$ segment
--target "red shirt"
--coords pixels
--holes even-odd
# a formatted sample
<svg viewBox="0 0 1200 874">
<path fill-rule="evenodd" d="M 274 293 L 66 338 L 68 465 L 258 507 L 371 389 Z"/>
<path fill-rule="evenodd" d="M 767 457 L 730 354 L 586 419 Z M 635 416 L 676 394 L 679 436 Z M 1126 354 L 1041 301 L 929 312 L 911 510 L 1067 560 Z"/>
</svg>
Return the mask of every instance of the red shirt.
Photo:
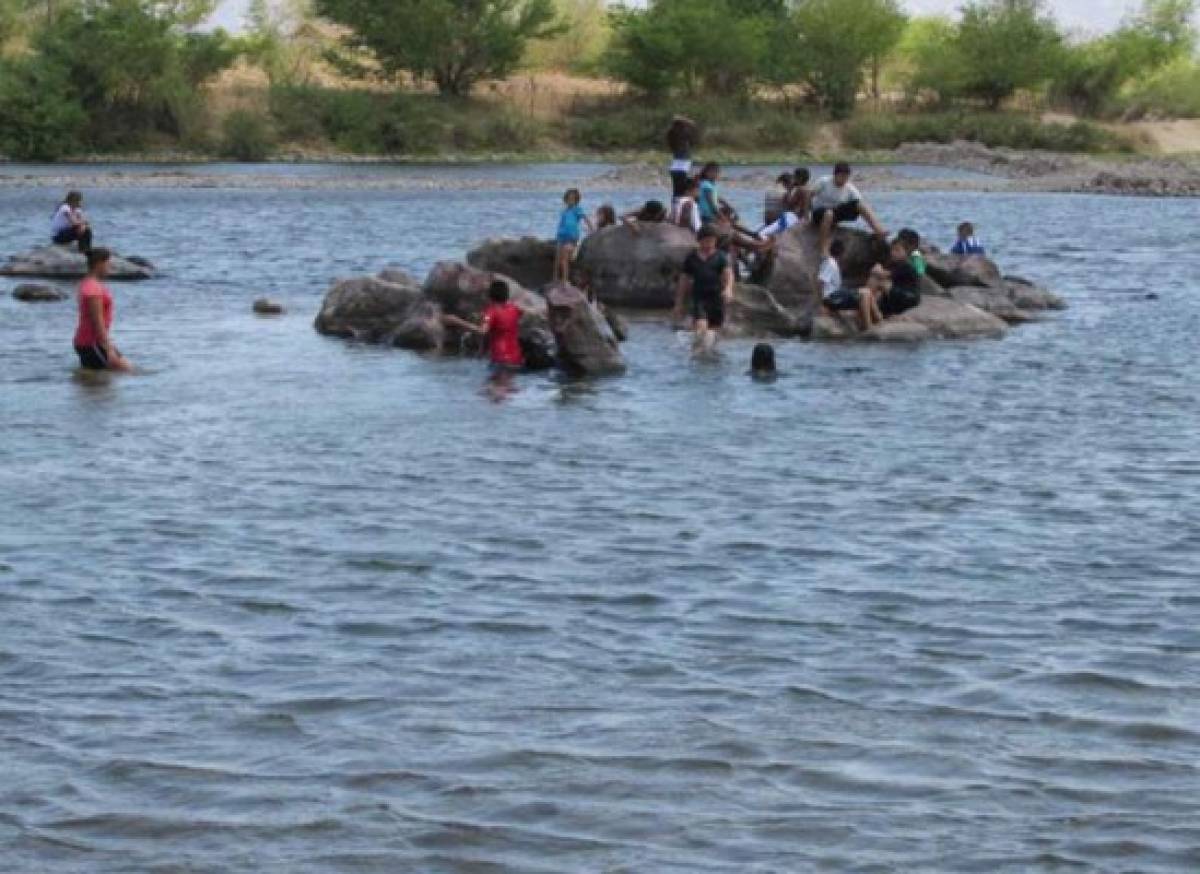
<svg viewBox="0 0 1200 874">
<path fill-rule="evenodd" d="M 498 364 L 513 366 L 522 366 L 524 362 L 519 340 L 519 331 L 521 311 L 514 303 L 508 302 L 502 304 L 491 304 L 485 310 L 483 316 L 490 342 L 491 362 Z"/>
<path fill-rule="evenodd" d="M 89 304 L 92 299 L 100 299 L 102 303 L 103 320 L 106 332 L 111 329 L 114 304 L 112 294 L 104 284 L 92 276 L 88 276 L 80 283 L 78 298 L 79 319 L 73 345 L 80 347 L 90 347 L 99 343 L 89 311 Z"/>
</svg>

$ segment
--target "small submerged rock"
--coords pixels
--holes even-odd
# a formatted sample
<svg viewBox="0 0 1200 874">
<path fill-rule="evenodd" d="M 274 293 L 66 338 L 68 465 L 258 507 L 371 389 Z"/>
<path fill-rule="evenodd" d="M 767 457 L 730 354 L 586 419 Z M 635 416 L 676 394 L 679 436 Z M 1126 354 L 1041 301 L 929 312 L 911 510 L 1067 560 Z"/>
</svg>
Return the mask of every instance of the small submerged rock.
<svg viewBox="0 0 1200 874">
<path fill-rule="evenodd" d="M 0 275 L 43 278 L 80 279 L 87 275 L 86 256 L 73 245 L 49 244 L 11 257 L 4 264 L 0 264 Z M 142 280 L 154 278 L 158 273 L 150 262 L 137 256 L 127 258 L 114 253 L 110 262 L 108 278 L 112 280 Z"/>
<path fill-rule="evenodd" d="M 65 300 L 69 297 L 65 291 L 45 284 L 21 284 L 12 290 L 13 298 L 25 302 L 56 302 Z"/>
<path fill-rule="evenodd" d="M 279 315 L 284 314 L 285 310 L 282 304 L 276 301 L 266 298 L 259 298 L 253 302 L 252 309 L 255 314 L 262 315 Z"/>
</svg>

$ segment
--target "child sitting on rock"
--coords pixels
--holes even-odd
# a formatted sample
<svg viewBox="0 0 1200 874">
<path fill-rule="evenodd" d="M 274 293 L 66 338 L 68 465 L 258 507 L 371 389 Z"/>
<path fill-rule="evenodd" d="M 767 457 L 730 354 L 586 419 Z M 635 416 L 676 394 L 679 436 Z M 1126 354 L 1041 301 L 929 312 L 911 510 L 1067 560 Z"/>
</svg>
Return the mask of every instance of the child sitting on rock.
<svg viewBox="0 0 1200 874">
<path fill-rule="evenodd" d="M 926 261 L 920 250 L 920 237 L 918 232 L 910 228 L 904 228 L 898 232 L 897 239 L 906 251 L 908 261 L 919 278 L 924 276 L 927 269 Z"/>
<path fill-rule="evenodd" d="M 448 326 L 482 335 L 488 338 L 491 364 L 494 370 L 513 370 L 521 368 L 525 363 L 519 340 L 521 310 L 509 300 L 509 287 L 504 281 L 496 280 L 490 284 L 488 291 L 489 305 L 484 309 L 481 324 L 476 324 L 452 315 L 444 315 L 441 320 Z"/>
<path fill-rule="evenodd" d="M 957 239 L 950 250 L 950 254 L 961 256 L 986 255 L 986 250 L 975 235 L 974 226 L 969 222 L 962 222 L 957 229 Z"/>
</svg>

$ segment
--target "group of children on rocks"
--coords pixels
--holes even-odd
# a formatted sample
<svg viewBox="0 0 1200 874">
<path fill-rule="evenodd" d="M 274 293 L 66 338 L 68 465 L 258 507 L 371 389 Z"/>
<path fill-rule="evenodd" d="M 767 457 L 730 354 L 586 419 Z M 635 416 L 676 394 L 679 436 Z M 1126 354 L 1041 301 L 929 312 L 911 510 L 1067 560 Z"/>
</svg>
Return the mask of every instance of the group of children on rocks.
<svg viewBox="0 0 1200 874">
<path fill-rule="evenodd" d="M 763 225 L 754 231 L 742 226 L 733 207 L 719 195 L 720 165 L 714 162 L 704 164 L 699 174 L 693 176 L 692 147 L 698 137 L 695 123 L 678 116 L 668 128 L 666 139 L 670 151 L 671 207 L 654 200 L 618 219 L 636 230 L 639 222 L 668 222 L 696 233 L 698 246 L 683 263 L 676 294 L 675 319 L 682 320 L 689 297 L 697 348 L 705 352 L 714 345 L 743 262 L 756 258 L 767 264 L 780 236 L 805 222 L 816 229 L 821 260 L 817 280 L 822 305 L 831 312 L 856 311 L 863 330 L 919 305 L 921 280 L 926 268 L 917 231 L 905 227 L 887 246 L 888 255 L 873 266 L 863 287 L 846 287 L 843 282 L 844 244 L 832 238 L 835 225 L 863 220 L 880 240 L 887 242 L 887 231 L 852 180 L 852 168 L 845 162 L 836 163 L 831 174 L 812 183 L 809 169 L 801 167 L 777 177 L 781 190 Z M 585 225 L 590 233 L 619 222 L 612 205 L 600 206 L 594 221 L 583 211 L 579 189 L 567 190 L 556 236 L 555 281 L 568 281 Z M 952 255 L 985 255 L 970 223 L 960 224 Z"/>
</svg>

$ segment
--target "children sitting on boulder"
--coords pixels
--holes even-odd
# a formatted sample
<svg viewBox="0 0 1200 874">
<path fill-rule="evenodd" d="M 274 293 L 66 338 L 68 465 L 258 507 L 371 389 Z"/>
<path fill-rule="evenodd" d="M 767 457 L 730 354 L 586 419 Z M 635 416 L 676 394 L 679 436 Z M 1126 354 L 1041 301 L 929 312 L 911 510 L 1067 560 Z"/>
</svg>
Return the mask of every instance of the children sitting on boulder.
<svg viewBox="0 0 1200 874">
<path fill-rule="evenodd" d="M 919 278 L 924 276 L 927 269 L 926 261 L 920 250 L 920 237 L 918 232 L 910 228 L 905 228 L 898 232 L 897 239 L 908 254 L 908 260 Z"/>
<path fill-rule="evenodd" d="M 784 198 L 783 209 L 791 212 L 798 216 L 802 221 L 809 217 L 811 196 L 808 186 L 811 178 L 810 170 L 803 167 L 797 167 L 792 174 L 792 186 Z"/>
<path fill-rule="evenodd" d="M 866 331 L 883 319 L 877 303 L 878 296 L 886 291 L 887 272 L 877 266 L 873 271 L 866 287 L 860 289 L 846 288 L 843 284 L 840 259 L 844 253 L 844 243 L 840 240 L 833 240 L 830 246 L 830 253 L 822 260 L 818 273 L 817 283 L 823 306 L 832 312 L 845 311 L 857 311 L 861 330 Z"/>
<path fill-rule="evenodd" d="M 811 191 L 812 222 L 818 227 L 820 235 L 820 253 L 828 255 L 832 230 L 835 224 L 853 222 L 860 218 L 864 219 L 879 238 L 886 239 L 886 232 L 857 188 L 850 181 L 852 173 L 849 163 L 841 162 L 835 165 L 833 175 L 820 178 Z"/>
<path fill-rule="evenodd" d="M 78 191 L 70 191 L 54 213 L 51 225 L 52 242 L 59 245 L 67 245 L 77 242 L 79 251 L 86 253 L 91 250 L 93 235 L 82 209 L 82 194 Z"/>
<path fill-rule="evenodd" d="M 879 301 L 879 309 L 884 318 L 898 315 L 919 305 L 921 298 L 919 274 L 910 261 L 910 253 L 904 242 L 898 238 L 892 242 L 890 250 L 890 262 L 886 269 L 890 275 L 890 285 Z"/>
<path fill-rule="evenodd" d="M 568 281 L 570 265 L 575 255 L 582 236 L 582 227 L 586 226 L 589 232 L 593 231 L 593 223 L 581 206 L 582 195 L 577 188 L 570 188 L 565 193 L 563 199 L 565 206 L 560 216 L 556 236 L 557 246 L 554 279 L 558 281 Z"/>
<path fill-rule="evenodd" d="M 699 181 L 695 178 L 689 178 L 683 190 L 683 194 L 673 200 L 669 220 L 672 224 L 689 230 L 698 234 L 702 224 L 697 199 L 699 192 Z"/>
<path fill-rule="evenodd" d="M 950 250 L 950 254 L 962 256 L 986 255 L 986 250 L 975 235 L 975 230 L 971 222 L 962 222 L 957 229 L 957 238 Z"/>
</svg>

